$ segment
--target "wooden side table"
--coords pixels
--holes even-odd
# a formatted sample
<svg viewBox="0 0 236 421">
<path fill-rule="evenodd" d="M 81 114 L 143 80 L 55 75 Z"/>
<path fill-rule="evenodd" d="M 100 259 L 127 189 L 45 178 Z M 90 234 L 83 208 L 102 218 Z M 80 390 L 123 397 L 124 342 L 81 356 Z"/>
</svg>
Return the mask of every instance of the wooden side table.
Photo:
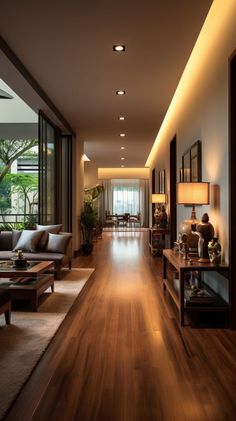
<svg viewBox="0 0 236 421">
<path fill-rule="evenodd" d="M 229 266 L 226 264 L 214 265 L 210 263 L 202 263 L 198 262 L 198 258 L 192 259 L 191 261 L 183 259 L 183 256 L 179 253 L 174 252 L 170 249 L 165 249 L 163 252 L 163 288 L 169 292 L 179 311 L 179 320 L 182 327 L 184 324 L 184 316 L 185 310 L 192 312 L 223 312 L 225 316 L 225 325 L 228 326 L 229 306 L 230 308 L 229 301 L 225 301 L 205 284 L 204 286 L 214 298 L 214 302 L 202 305 L 200 301 L 194 304 L 189 301 L 185 290 L 185 278 L 187 273 L 196 271 L 197 272 L 217 272 L 227 278 L 229 283 Z M 177 275 L 178 282 L 174 282 L 174 274 Z M 230 290 L 230 283 L 229 285 L 229 292 Z"/>
<path fill-rule="evenodd" d="M 150 228 L 149 231 L 149 246 L 150 250 L 153 255 L 158 255 L 156 254 L 162 255 L 163 248 L 164 250 L 166 246 L 167 237 L 169 234 L 169 229 L 165 228 Z"/>
</svg>

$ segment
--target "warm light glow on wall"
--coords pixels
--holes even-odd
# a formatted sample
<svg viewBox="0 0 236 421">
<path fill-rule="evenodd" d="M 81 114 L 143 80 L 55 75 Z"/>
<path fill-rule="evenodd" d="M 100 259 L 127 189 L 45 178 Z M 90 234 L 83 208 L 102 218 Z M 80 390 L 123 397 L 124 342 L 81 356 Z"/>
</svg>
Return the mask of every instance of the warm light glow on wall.
<svg viewBox="0 0 236 421">
<path fill-rule="evenodd" d="M 129 178 L 136 179 L 134 178 L 145 179 L 149 179 L 149 168 L 98 168 L 98 179 L 110 179 Z"/>
<path fill-rule="evenodd" d="M 151 168 L 157 154 L 159 143 L 165 138 L 170 139 L 176 134 L 171 131 L 171 127 L 173 127 L 173 122 L 177 120 L 182 111 L 181 107 L 185 102 L 199 86 L 199 75 L 201 75 L 202 69 L 206 68 L 210 57 L 214 56 L 215 52 L 219 49 L 222 41 L 222 35 L 224 32 L 224 28 L 228 27 L 230 20 L 234 19 L 236 7 L 235 0 L 214 0 L 204 24 L 189 59 L 174 95 L 170 105 L 157 136 L 145 165 Z"/>
<path fill-rule="evenodd" d="M 209 151 L 210 158 L 210 162 L 207 162 L 206 165 L 206 179 L 212 180 L 216 180 L 220 177 L 221 169 L 221 165 L 222 157 L 219 153 L 217 148 L 213 149 L 211 147 L 210 153 Z"/>
<path fill-rule="evenodd" d="M 158 193 L 160 194 L 152 194 L 152 203 L 157 204 L 164 203 L 162 204 L 166 203 L 166 194 Z"/>
<path fill-rule="evenodd" d="M 84 155 L 83 153 L 82 159 L 83 157 L 84 162 L 90 162 L 90 160 L 85 153 Z"/>
</svg>

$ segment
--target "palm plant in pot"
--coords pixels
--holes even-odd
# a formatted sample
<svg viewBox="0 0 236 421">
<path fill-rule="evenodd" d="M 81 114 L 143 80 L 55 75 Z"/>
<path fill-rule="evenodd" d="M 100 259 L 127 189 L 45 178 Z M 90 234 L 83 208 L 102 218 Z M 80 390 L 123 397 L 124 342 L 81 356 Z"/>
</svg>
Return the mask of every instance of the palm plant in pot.
<svg viewBox="0 0 236 421">
<path fill-rule="evenodd" d="M 100 196 L 104 189 L 103 185 L 96 184 L 95 186 L 88 188 L 84 188 L 84 207 L 81 216 L 80 222 L 82 233 L 83 239 L 82 250 L 84 254 L 91 254 L 93 247 L 93 235 L 95 230 L 98 225 L 98 218 L 97 220 L 98 212 L 98 200 Z"/>
<path fill-rule="evenodd" d="M 95 226 L 96 228 L 97 217 L 96 213 L 93 208 L 91 203 L 87 202 L 85 202 L 83 211 L 82 211 L 80 220 L 83 239 L 82 248 L 83 253 L 85 254 L 89 254 L 92 252 L 93 246 L 93 233 Z"/>
</svg>

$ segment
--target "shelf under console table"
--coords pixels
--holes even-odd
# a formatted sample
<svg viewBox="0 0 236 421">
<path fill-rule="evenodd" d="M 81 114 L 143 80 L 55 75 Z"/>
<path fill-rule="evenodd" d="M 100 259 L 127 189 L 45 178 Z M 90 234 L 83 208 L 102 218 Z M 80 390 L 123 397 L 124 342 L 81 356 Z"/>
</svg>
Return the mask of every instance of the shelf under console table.
<svg viewBox="0 0 236 421">
<path fill-rule="evenodd" d="M 192 312 L 223 312 L 225 316 L 225 326 L 228 327 L 229 303 L 224 300 L 214 291 L 207 285 L 203 283 L 199 275 L 204 272 L 217 272 L 219 273 L 229 280 L 229 266 L 226 264 L 213 265 L 212 263 L 202 263 L 198 261 L 198 258 L 191 258 L 191 260 L 185 260 L 183 255 L 170 249 L 163 249 L 163 288 L 169 292 L 179 311 L 179 319 L 181 326 L 184 326 L 184 319 L 185 311 Z M 201 300 L 201 297 L 191 301 L 189 298 L 189 288 L 186 288 L 186 280 L 191 273 L 196 273 L 199 277 L 199 282 L 206 292 L 206 297 Z M 228 285 L 228 289 L 230 292 L 230 286 Z"/>
</svg>

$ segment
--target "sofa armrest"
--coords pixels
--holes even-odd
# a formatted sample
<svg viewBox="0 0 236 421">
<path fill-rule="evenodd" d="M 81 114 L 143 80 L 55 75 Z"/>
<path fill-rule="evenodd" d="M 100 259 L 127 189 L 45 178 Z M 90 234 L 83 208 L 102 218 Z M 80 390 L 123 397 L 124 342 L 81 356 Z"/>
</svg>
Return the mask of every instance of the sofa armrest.
<svg viewBox="0 0 236 421">
<path fill-rule="evenodd" d="M 0 236 L 0 250 L 3 251 L 7 251 L 5 250 L 11 251 L 13 247 L 12 243 L 13 233 L 12 231 L 1 231 Z"/>
</svg>

